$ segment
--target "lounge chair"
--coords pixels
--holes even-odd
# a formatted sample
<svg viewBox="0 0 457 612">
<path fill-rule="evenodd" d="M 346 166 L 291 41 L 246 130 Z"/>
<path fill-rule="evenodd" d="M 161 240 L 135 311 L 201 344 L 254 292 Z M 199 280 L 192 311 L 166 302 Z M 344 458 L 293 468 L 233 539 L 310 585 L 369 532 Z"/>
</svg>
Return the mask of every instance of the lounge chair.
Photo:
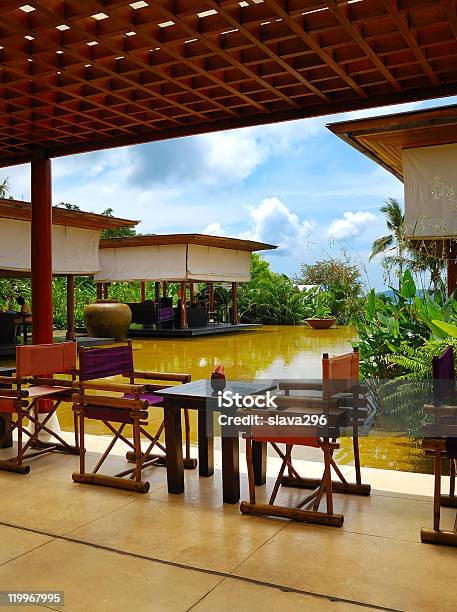
<svg viewBox="0 0 457 612">
<path fill-rule="evenodd" d="M 17 429 L 17 453 L 14 457 L 0 461 L 0 469 L 25 474 L 30 473 L 30 465 L 23 462 L 49 452 L 57 451 L 79 455 L 76 421 L 75 422 L 75 446 L 66 442 L 59 433 L 52 430 L 50 421 L 63 400 L 70 400 L 72 392 L 72 385 L 75 378 L 77 349 L 73 341 L 57 344 L 18 346 L 16 350 L 16 375 L 12 377 L 0 377 L 0 384 L 12 385 L 12 389 L 0 389 L 0 410 L 8 419 L 4 435 L 0 441 L 0 448 L 11 435 Z M 53 379 L 54 374 L 69 374 L 72 380 Z M 26 418 L 34 425 L 32 433 L 23 426 Z M 55 441 L 42 441 L 39 437 L 42 432 Z M 24 436 L 28 436 L 28 440 L 24 444 Z"/>
<path fill-rule="evenodd" d="M 358 437 L 357 433 L 361 406 L 364 402 L 359 398 L 359 381 L 358 352 L 331 358 L 325 353 L 323 359 L 323 379 L 321 384 L 313 382 L 280 383 L 279 388 L 285 391 L 286 395 L 276 400 L 279 407 L 295 410 L 299 413 L 321 414 L 326 416 L 326 426 L 311 426 L 305 429 L 301 426 L 297 429 L 289 428 L 284 435 L 277 429 L 269 430 L 263 426 L 253 428 L 251 436 L 246 437 L 246 454 L 248 470 L 249 493 L 250 497 L 249 502 L 242 502 L 240 508 L 242 513 L 285 517 L 296 521 L 316 523 L 327 525 L 342 526 L 344 519 L 343 515 L 334 512 L 333 503 L 333 491 L 361 495 L 370 495 L 371 486 L 361 482 L 360 463 L 358 452 Z M 270 443 L 282 461 L 268 504 L 256 503 L 256 496 L 252 455 L 252 441 Z M 337 439 L 340 427 L 350 425 L 353 429 L 353 441 L 356 458 L 356 483 L 348 482 L 333 459 L 333 452 L 340 447 Z M 321 479 L 303 478 L 293 465 L 292 454 L 294 446 L 303 446 L 319 448 L 323 451 L 324 471 Z M 275 505 L 275 501 L 281 485 L 314 490 L 294 508 Z M 308 391 L 311 395 L 298 397 L 290 395 L 290 391 Z M 319 506 L 325 493 L 326 511 L 319 511 Z M 333 481 L 331 475 L 333 469 L 339 480 Z M 285 444 L 284 452 L 278 445 Z"/>
</svg>

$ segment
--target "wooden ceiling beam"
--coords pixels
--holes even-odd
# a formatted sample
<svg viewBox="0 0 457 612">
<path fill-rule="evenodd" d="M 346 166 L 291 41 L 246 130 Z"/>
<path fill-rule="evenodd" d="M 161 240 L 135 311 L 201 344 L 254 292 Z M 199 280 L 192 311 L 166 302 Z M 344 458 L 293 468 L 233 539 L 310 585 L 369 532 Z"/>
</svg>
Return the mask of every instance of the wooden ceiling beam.
<svg viewBox="0 0 457 612">
<path fill-rule="evenodd" d="M 395 91 L 402 91 L 402 88 L 400 84 L 386 67 L 369 44 L 365 40 L 358 30 L 346 15 L 341 10 L 336 0 L 325 0 L 324 4 L 332 13 L 339 23 L 343 26 L 350 36 L 359 46 L 365 54 L 372 62 L 375 67 L 380 71 Z M 345 5 L 347 10 L 351 5 Z"/>
</svg>

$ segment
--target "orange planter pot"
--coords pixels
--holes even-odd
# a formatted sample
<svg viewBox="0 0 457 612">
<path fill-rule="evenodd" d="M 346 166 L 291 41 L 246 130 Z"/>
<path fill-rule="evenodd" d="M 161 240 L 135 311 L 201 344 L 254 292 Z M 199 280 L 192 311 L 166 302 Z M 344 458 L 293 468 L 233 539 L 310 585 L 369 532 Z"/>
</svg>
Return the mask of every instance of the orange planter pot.
<svg viewBox="0 0 457 612">
<path fill-rule="evenodd" d="M 309 318 L 305 320 L 308 325 L 312 328 L 318 330 L 325 330 L 331 328 L 336 322 L 336 318 L 332 318 L 318 319 Z"/>
</svg>

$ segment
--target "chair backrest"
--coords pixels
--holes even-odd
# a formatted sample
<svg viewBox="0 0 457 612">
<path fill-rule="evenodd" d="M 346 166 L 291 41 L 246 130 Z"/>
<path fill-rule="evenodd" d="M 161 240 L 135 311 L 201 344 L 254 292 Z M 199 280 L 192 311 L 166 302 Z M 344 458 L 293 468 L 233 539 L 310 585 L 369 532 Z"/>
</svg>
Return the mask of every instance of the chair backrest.
<svg viewBox="0 0 457 612">
<path fill-rule="evenodd" d="M 134 369 L 132 344 L 129 343 L 125 345 L 102 348 L 82 348 L 79 353 L 79 377 L 81 381 L 90 380 L 123 374 L 128 374 L 133 373 Z"/>
<path fill-rule="evenodd" d="M 323 355 L 322 364 L 323 388 L 323 398 L 327 399 L 335 394 L 350 391 L 353 386 L 359 382 L 359 357 L 358 350 L 354 348 L 353 352 L 333 357 L 329 357 L 327 353 Z"/>
<path fill-rule="evenodd" d="M 449 345 L 439 357 L 437 356 L 433 357 L 432 362 L 433 391 L 434 395 L 434 401 L 437 403 L 443 403 L 450 399 L 451 395 L 455 395 L 455 365 L 453 348 Z"/>
<path fill-rule="evenodd" d="M 54 374 L 68 374 L 76 369 L 77 361 L 77 346 L 76 342 L 64 342 L 64 343 L 32 345 L 16 346 L 16 373 L 18 377 L 39 376 L 48 377 Z"/>
</svg>

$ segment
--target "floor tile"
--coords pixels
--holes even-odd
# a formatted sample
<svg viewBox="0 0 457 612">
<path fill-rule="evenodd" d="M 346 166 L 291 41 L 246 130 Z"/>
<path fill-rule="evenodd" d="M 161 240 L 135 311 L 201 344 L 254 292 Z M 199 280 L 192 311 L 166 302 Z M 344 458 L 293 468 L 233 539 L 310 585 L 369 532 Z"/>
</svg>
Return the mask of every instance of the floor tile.
<svg viewBox="0 0 457 612">
<path fill-rule="evenodd" d="M 255 553 L 236 570 L 237 574 L 262 581 L 271 582 L 346 599 L 360 601 L 368 604 L 413 611 L 455 610 L 457 606 L 457 592 L 449 586 L 453 584 L 457 557 L 455 548 L 441 547 L 405 541 L 399 542 L 393 539 L 345 532 L 336 528 L 290 524 Z"/>
<path fill-rule="evenodd" d="M 187 610 L 220 582 L 219 577 L 151 562 L 68 542 L 55 540 L 37 551 L 33 551 L 17 560 L 0 567 L 0 584 L 7 584 L 9 590 L 55 590 L 64 591 L 65 603 L 64 609 L 74 612 L 95 610 L 99 612 L 115 612 L 129 610 L 140 612 L 171 610 L 178 612 Z"/>
<path fill-rule="evenodd" d="M 104 545 L 125 551 L 143 554 L 162 559 L 219 571 L 231 571 L 276 533 L 286 525 L 279 521 L 268 524 L 262 519 L 213 511 L 193 506 L 184 506 L 151 500 L 147 501 L 139 500 L 109 515 L 106 520 L 102 518 L 68 534 L 73 538 Z"/>
<path fill-rule="evenodd" d="M 73 483 L 56 482 L 42 478 L 34 478 L 30 475 L 7 474 L 7 480 L 3 477 L 1 485 L 5 493 L 0 496 L 0 520 L 6 523 L 22 526 L 53 534 L 60 534 L 90 522 L 101 517 L 134 501 L 137 494 L 119 490 Z"/>
<path fill-rule="evenodd" d="M 280 610 L 287 610 L 287 612 L 355 612 L 373 609 L 368 607 L 357 605 L 353 605 L 347 602 L 331 601 L 327 599 L 292 592 L 288 592 L 266 586 L 240 582 L 232 579 L 225 579 L 221 584 L 211 591 L 197 604 L 192 608 L 192 612 L 212 612 L 216 610 L 220 612 L 232 612 L 236 610 L 249 610 L 249 612 L 276 612 Z"/>
<path fill-rule="evenodd" d="M 48 537 L 38 534 L 0 525 L 0 565 L 20 556 L 33 549 L 41 546 L 52 539 Z"/>
</svg>

